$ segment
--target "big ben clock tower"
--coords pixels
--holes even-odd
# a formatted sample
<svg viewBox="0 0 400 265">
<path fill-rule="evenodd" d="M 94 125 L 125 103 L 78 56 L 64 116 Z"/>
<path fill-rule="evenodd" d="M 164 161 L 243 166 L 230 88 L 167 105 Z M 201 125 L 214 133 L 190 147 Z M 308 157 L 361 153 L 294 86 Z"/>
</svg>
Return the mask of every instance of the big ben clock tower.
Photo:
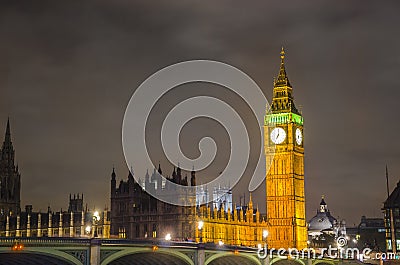
<svg viewBox="0 0 400 265">
<path fill-rule="evenodd" d="M 270 110 L 266 113 L 264 127 L 264 143 L 267 165 L 271 165 L 269 169 L 267 167 L 266 184 L 266 202 L 267 220 L 269 224 L 269 234 L 267 239 L 269 248 L 293 248 L 302 249 L 307 247 L 307 232 L 305 214 L 304 169 L 303 123 L 303 118 L 300 112 L 296 108 L 294 103 L 292 87 L 287 76 L 284 63 L 285 53 L 282 47 L 281 56 L 281 63 L 278 77 L 274 81 L 273 98 Z"/>
</svg>

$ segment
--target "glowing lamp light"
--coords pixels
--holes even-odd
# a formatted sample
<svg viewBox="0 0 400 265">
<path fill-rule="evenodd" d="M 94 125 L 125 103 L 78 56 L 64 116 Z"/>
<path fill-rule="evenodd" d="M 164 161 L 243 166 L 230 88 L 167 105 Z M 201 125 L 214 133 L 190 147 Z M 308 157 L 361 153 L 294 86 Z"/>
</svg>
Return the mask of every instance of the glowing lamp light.
<svg viewBox="0 0 400 265">
<path fill-rule="evenodd" d="M 16 243 L 17 244 L 13 245 L 12 250 L 15 251 L 19 251 L 23 250 L 24 246 L 22 244 Z"/>
<path fill-rule="evenodd" d="M 91 226 L 87 225 L 89 226 L 86 226 L 85 230 L 88 235 L 91 231 Z"/>
<path fill-rule="evenodd" d="M 266 239 L 267 238 L 269 233 L 268 230 L 263 230 L 263 238 Z"/>
<path fill-rule="evenodd" d="M 171 239 L 171 235 L 169 232 L 167 235 L 166 233 L 165 239 L 166 241 L 170 241 Z"/>
<path fill-rule="evenodd" d="M 100 215 L 98 211 L 95 211 L 93 215 L 93 217 L 95 220 L 96 221 L 100 221 Z"/>
<path fill-rule="evenodd" d="M 224 244 L 224 243 L 221 239 L 218 243 L 219 246 L 223 246 Z"/>
<path fill-rule="evenodd" d="M 154 251 L 158 250 L 158 246 L 154 246 L 156 245 L 152 246 L 152 250 Z"/>
<path fill-rule="evenodd" d="M 239 255 L 239 252 L 236 248 L 234 252 L 235 255 Z"/>
<path fill-rule="evenodd" d="M 204 222 L 203 221 L 199 221 L 198 224 L 198 229 L 201 230 L 203 228 L 204 224 Z"/>
</svg>

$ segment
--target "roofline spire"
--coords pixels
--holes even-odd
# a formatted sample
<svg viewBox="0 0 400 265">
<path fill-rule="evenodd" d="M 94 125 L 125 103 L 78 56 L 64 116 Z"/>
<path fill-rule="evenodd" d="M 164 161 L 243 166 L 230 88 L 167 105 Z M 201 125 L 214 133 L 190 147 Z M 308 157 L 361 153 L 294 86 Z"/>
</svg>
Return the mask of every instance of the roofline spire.
<svg viewBox="0 0 400 265">
<path fill-rule="evenodd" d="M 10 123 L 9 117 L 8 116 L 7 122 L 5 136 L 6 141 L 7 139 L 11 139 L 11 136 Z"/>
<path fill-rule="evenodd" d="M 285 51 L 283 46 L 282 45 L 280 54 L 281 62 L 278 76 L 275 80 L 274 78 L 274 86 L 291 86 L 287 76 L 284 63 L 285 55 Z"/>
<path fill-rule="evenodd" d="M 387 193 L 387 197 L 388 199 L 390 195 L 389 186 L 389 180 L 388 171 L 388 167 L 386 164 L 386 183 Z"/>
<path fill-rule="evenodd" d="M 162 175 L 162 171 L 161 166 L 159 161 L 158 168 L 158 172 L 161 176 Z"/>
</svg>

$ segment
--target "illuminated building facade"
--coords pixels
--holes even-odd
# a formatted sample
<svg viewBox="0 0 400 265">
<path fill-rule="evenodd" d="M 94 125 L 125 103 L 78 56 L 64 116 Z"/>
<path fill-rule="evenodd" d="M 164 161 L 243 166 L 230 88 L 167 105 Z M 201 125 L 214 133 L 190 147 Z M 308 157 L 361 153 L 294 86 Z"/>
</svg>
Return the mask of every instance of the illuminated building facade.
<svg viewBox="0 0 400 265">
<path fill-rule="evenodd" d="M 114 171 L 111 182 L 111 234 L 129 238 L 161 237 L 173 230 L 175 238 L 217 243 L 221 241 L 228 244 L 254 246 L 263 242 L 262 231 L 266 230 L 269 234 L 267 240 L 269 247 L 277 248 L 296 248 L 301 249 L 307 246 L 307 224 L 305 214 L 304 174 L 303 118 L 294 103 L 292 88 L 286 73 L 284 62 L 284 52 L 282 48 L 280 70 L 277 78 L 274 82 L 273 98 L 270 110 L 266 113 L 264 128 L 265 140 L 264 144 L 267 162 L 271 166 L 266 175 L 266 203 L 267 215 L 265 221 L 257 210 L 253 209 L 252 202 L 247 206 L 236 207 L 232 205 L 232 195 L 221 190 L 213 191 L 212 203 L 203 204 L 208 200 L 210 195 L 207 188 L 195 188 L 195 182 L 190 185 L 194 187 L 192 195 L 196 201 L 196 207 L 190 207 L 172 206 L 157 200 L 144 191 L 149 189 L 160 190 L 168 190 L 168 183 L 162 183 L 160 167 L 157 175 L 156 169 L 151 177 L 147 173 L 144 181 L 136 182 L 130 173 L 126 182 L 121 181 L 117 189 Z M 189 186 L 187 178 L 183 179 L 179 167 L 169 180 L 180 185 Z M 196 224 L 201 221 L 204 226 L 200 231 Z"/>
<path fill-rule="evenodd" d="M 260 214 L 259 209 L 254 209 L 252 199 L 246 206 L 232 207 L 232 194 L 229 189 L 221 187 L 212 191 L 213 200 L 209 203 L 199 203 L 209 199 L 208 188 L 201 189 L 195 185 L 196 178 L 193 170 L 191 174 L 190 185 L 193 189 L 196 197 L 196 206 L 177 206 L 160 201 L 149 194 L 145 191 L 153 188 L 152 193 L 160 189 L 164 192 L 174 188 L 169 187 L 168 182 L 163 183 L 161 178 L 162 172 L 160 165 L 158 170 L 154 170 L 151 176 L 147 173 L 144 180 L 136 181 L 130 170 L 127 181 L 121 180 L 117 188 L 116 183 L 116 174 L 114 170 L 111 175 L 111 236 L 122 238 L 137 239 L 164 238 L 169 234 L 172 240 L 184 241 L 209 242 L 248 246 L 256 246 L 263 242 L 263 231 L 267 231 L 267 224 Z M 182 178 L 182 172 L 179 167 L 173 170 L 171 177 L 167 176 L 168 181 L 188 186 L 187 178 Z M 204 226 L 200 231 L 198 227 L 200 221 Z"/>
<path fill-rule="evenodd" d="M 24 211 L 17 214 L 7 215 L 4 221 L 0 222 L 0 237 L 91 237 L 110 238 L 110 222 L 109 213 L 106 209 L 102 212 L 89 211 L 83 208 L 83 196 L 70 196 L 70 199 L 68 211 L 52 211 L 49 206 L 46 212 L 34 212 L 31 205 L 27 205 Z M 94 219 L 95 215 L 98 219 Z"/>
<path fill-rule="evenodd" d="M 267 167 L 266 184 L 266 199 L 267 221 L 269 225 L 269 230 L 268 243 L 270 247 L 279 248 L 296 248 L 301 249 L 307 246 L 307 231 L 305 213 L 304 172 L 303 118 L 300 112 L 296 107 L 294 101 L 292 87 L 287 76 L 284 62 L 285 54 L 282 47 L 280 69 L 278 77 L 274 80 L 273 97 L 271 109 L 267 111 L 265 118 L 264 131 L 264 143 L 267 165 L 271 165 L 269 169 Z"/>
<path fill-rule="evenodd" d="M 267 224 L 257 208 L 253 208 L 252 196 L 250 194 L 250 202 L 245 206 L 236 207 L 235 205 L 232 211 L 229 207 L 226 212 L 225 207 L 215 208 L 217 207 L 210 208 L 209 206 L 203 205 L 197 209 L 197 224 L 201 222 L 202 226 L 197 225 L 196 229 L 196 242 L 201 242 L 205 243 L 212 242 L 216 244 L 225 244 L 247 246 L 256 247 L 260 244 L 265 243 L 267 238 L 262 236 L 268 229 Z"/>
</svg>

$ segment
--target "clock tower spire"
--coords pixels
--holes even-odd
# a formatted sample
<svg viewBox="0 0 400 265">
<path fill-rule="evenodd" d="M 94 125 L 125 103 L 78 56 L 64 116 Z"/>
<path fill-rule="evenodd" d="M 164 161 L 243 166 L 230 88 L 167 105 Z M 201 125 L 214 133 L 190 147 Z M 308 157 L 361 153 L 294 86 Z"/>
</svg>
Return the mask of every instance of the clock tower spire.
<svg viewBox="0 0 400 265">
<path fill-rule="evenodd" d="M 275 82 L 274 81 L 274 86 L 279 85 L 285 85 L 290 86 L 289 80 L 287 76 L 284 63 L 285 53 L 283 46 L 282 47 L 280 55 L 281 59 L 280 70 L 277 78 Z"/>
<path fill-rule="evenodd" d="M 274 81 L 273 96 L 271 108 L 266 114 L 264 128 L 264 144 L 267 163 L 271 167 L 267 169 L 266 182 L 266 199 L 267 219 L 269 226 L 268 246 L 275 248 L 293 248 L 302 249 L 306 246 L 307 236 L 305 212 L 304 173 L 303 117 L 294 104 L 293 91 L 286 72 L 285 65 L 285 52 L 282 46 L 281 54 L 281 62 L 278 76 Z"/>
<path fill-rule="evenodd" d="M 274 78 L 273 101 L 272 99 L 271 109 L 272 113 L 291 112 L 296 114 L 300 114 L 296 107 L 295 107 L 292 88 L 287 75 L 284 62 L 285 56 L 285 52 L 282 46 L 281 57 L 281 61 L 279 73 L 277 78 Z"/>
</svg>

